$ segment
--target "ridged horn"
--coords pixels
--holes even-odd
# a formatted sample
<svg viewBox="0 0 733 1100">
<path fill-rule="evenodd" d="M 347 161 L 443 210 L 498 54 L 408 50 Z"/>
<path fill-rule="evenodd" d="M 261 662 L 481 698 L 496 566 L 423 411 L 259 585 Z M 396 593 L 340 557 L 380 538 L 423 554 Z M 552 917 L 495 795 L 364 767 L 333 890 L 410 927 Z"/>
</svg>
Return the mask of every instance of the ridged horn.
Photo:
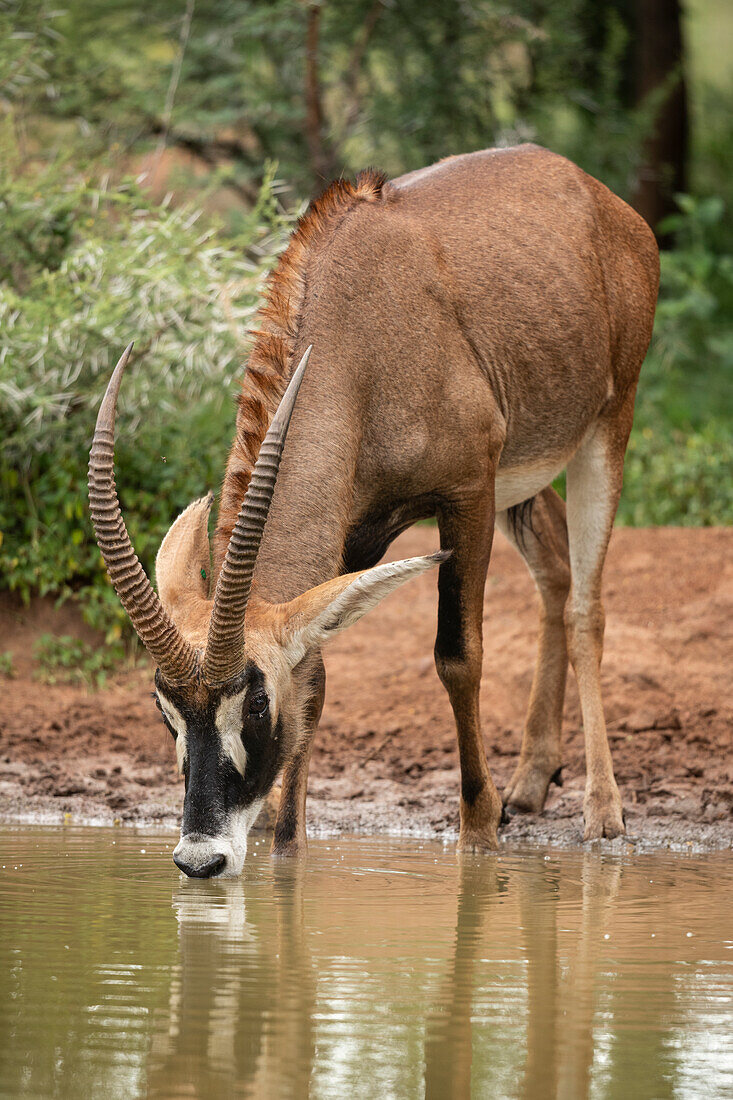
<svg viewBox="0 0 733 1100">
<path fill-rule="evenodd" d="M 244 670 L 244 621 L 257 556 L 274 490 L 281 457 L 296 398 L 312 348 L 306 350 L 292 377 L 261 446 L 238 517 L 231 536 L 216 586 L 203 667 L 205 681 L 210 684 L 220 684 L 233 678 Z"/>
<path fill-rule="evenodd" d="M 122 377 L 133 347 L 131 342 L 119 360 L 110 380 L 98 414 L 88 469 L 88 484 L 90 511 L 97 542 L 115 590 L 140 639 L 166 679 L 173 684 L 185 683 L 194 677 L 197 665 L 196 654 L 167 614 L 151 585 L 135 553 L 120 510 L 114 478 L 114 440 L 116 405 Z"/>
</svg>

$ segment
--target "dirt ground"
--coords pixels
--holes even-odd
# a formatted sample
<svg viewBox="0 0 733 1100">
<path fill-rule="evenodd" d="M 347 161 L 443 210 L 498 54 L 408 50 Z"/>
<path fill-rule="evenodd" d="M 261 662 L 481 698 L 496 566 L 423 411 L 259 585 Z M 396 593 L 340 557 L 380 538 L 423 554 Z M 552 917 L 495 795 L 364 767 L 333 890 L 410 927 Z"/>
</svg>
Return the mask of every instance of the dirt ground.
<svg viewBox="0 0 733 1100">
<path fill-rule="evenodd" d="M 627 816 L 628 839 L 643 847 L 733 847 L 733 530 L 664 528 L 643 530 L 619 529 L 614 534 L 605 575 L 606 637 L 603 680 L 613 758 Z M 331 644 L 326 656 L 329 688 L 310 773 L 308 818 L 311 832 L 385 832 L 456 837 L 459 778 L 452 714 L 432 661 L 436 608 L 436 577 L 430 574 L 413 581 Z M 172 744 L 152 700 L 150 669 L 135 669 L 96 694 L 71 686 L 49 686 L 37 681 L 29 654 L 33 639 L 45 630 L 86 635 L 72 607 L 55 610 L 44 600 L 25 610 L 7 597 L 0 605 L 1 648 L 14 652 L 15 678 L 0 680 L 0 816 L 5 820 L 177 824 L 182 797 Z M 482 710 L 487 756 L 499 789 L 509 780 L 517 758 L 530 687 L 537 630 L 536 592 L 520 558 L 497 534 L 485 599 Z M 581 844 L 584 759 L 577 692 L 570 676 L 565 711 L 563 788 L 552 787 L 543 815 L 512 818 L 501 832 L 506 843 L 531 839 L 565 845 Z M 423 526 L 407 532 L 392 547 L 393 558 L 428 552 L 437 546 L 437 530 Z"/>
</svg>

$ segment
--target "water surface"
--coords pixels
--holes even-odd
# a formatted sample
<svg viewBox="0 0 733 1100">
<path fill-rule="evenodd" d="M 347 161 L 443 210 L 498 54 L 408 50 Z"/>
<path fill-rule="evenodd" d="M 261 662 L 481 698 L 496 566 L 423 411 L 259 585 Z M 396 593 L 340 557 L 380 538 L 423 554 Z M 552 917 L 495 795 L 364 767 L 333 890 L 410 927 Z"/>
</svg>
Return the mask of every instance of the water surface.
<svg viewBox="0 0 733 1100">
<path fill-rule="evenodd" d="M 680 1098 L 733 1096 L 733 861 L 730 854 L 621 856 L 533 849 L 457 862 L 453 849 L 429 842 L 372 839 L 312 841 L 306 864 L 272 863 L 263 842 L 254 844 L 241 881 L 182 880 L 169 858 L 176 839 L 167 834 L 95 829 L 4 827 L 0 829 L 0 1097 L 272 1098 L 538 1097 Z"/>
</svg>

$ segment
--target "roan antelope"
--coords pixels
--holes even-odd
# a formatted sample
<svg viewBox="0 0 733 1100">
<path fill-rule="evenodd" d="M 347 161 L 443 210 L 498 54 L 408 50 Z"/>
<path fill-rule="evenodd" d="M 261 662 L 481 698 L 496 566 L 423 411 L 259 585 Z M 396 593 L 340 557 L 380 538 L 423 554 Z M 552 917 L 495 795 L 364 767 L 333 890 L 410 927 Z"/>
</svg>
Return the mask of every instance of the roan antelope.
<svg viewBox="0 0 733 1100">
<path fill-rule="evenodd" d="M 141 639 L 156 662 L 156 696 L 186 780 L 182 834 L 173 859 L 188 876 L 237 875 L 242 870 L 248 829 L 281 770 L 284 776 L 272 851 L 284 855 L 304 851 L 307 770 L 326 685 L 320 647 L 400 584 L 440 562 L 436 665 L 455 714 L 461 769 L 460 850 L 494 849 L 503 806 L 486 763 L 479 719 L 483 596 L 495 522 L 524 557 L 541 595 L 539 651 L 518 767 L 503 795 L 509 810 L 539 812 L 561 764 L 560 734 L 568 655 L 578 680 L 586 747 L 585 838 L 614 837 L 625 829 L 607 738 L 599 678 L 605 619 L 600 598 L 602 570 L 620 491 L 638 377 L 650 338 L 658 285 L 658 253 L 645 221 L 604 186 L 561 157 L 532 145 L 457 156 L 390 182 L 373 170 L 333 184 L 306 212 L 272 275 L 261 325 L 244 379 L 213 549 L 213 597 L 209 589 L 208 497 L 192 504 L 172 525 L 157 554 L 157 596 L 137 560 L 119 512 L 113 477 L 114 408 L 129 348 L 112 376 L 97 422 L 90 463 L 90 504 L 98 541 L 113 584 Z M 442 552 L 430 556 L 376 566 L 390 542 L 410 524 L 437 516 Z M 550 486 L 567 469 L 567 506 Z"/>
</svg>

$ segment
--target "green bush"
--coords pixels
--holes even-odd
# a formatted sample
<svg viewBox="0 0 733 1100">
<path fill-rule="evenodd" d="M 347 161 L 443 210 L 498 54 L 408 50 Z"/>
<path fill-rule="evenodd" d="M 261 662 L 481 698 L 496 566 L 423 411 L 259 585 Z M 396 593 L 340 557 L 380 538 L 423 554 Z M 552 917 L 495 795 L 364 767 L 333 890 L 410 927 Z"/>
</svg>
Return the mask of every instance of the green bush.
<svg viewBox="0 0 733 1100">
<path fill-rule="evenodd" d="M 715 197 L 699 199 L 684 194 L 677 197 L 680 213 L 666 220 L 661 229 L 675 233 L 676 247 L 661 254 L 661 286 L 653 344 L 645 369 L 647 385 L 655 388 L 654 399 L 674 425 L 698 428 L 712 417 L 733 418 L 733 256 L 722 247 L 726 214 L 722 199 Z"/>
<path fill-rule="evenodd" d="M 724 205 L 717 197 L 697 200 L 689 196 L 678 196 L 679 214 L 667 220 L 666 229 L 676 234 L 677 248 L 662 254 L 660 296 L 651 348 L 643 368 L 636 403 L 635 424 L 626 458 L 624 488 L 619 511 L 619 522 L 635 525 L 662 524 L 703 525 L 733 523 L 733 257 L 720 249 L 721 226 L 724 220 Z"/>
<path fill-rule="evenodd" d="M 40 636 L 34 644 L 32 651 L 36 665 L 35 674 L 38 679 L 49 684 L 66 683 L 83 684 L 91 688 L 102 688 L 106 682 L 108 674 L 118 672 L 125 666 L 125 653 L 121 642 L 98 648 L 69 635 L 55 635 L 46 633 Z"/>
<path fill-rule="evenodd" d="M 0 328 L 4 336 L 0 359 L 0 573 L 3 585 L 29 599 L 32 593 L 80 594 L 88 621 L 117 638 L 125 627 L 125 619 L 108 585 L 87 515 L 86 465 L 96 412 L 114 363 L 130 337 L 139 339 L 120 397 L 116 466 L 121 502 L 138 552 L 148 570 L 171 519 L 193 498 L 218 485 L 233 428 L 233 395 L 245 355 L 244 336 L 258 304 L 263 274 L 271 267 L 284 235 L 272 201 L 271 174 L 257 206 L 239 236 L 223 243 L 192 209 L 152 205 L 133 182 L 105 190 L 100 166 L 83 174 L 64 164 L 27 171 L 20 160 L 9 125 L 0 135 Z"/>
<path fill-rule="evenodd" d="M 618 514 L 619 523 L 635 526 L 660 525 L 703 526 L 731 523 L 733 519 L 733 458 L 730 426 L 713 421 L 702 429 L 684 432 L 665 425 L 656 431 L 648 427 L 633 432 L 627 453 L 624 474 L 624 488 Z"/>
</svg>

